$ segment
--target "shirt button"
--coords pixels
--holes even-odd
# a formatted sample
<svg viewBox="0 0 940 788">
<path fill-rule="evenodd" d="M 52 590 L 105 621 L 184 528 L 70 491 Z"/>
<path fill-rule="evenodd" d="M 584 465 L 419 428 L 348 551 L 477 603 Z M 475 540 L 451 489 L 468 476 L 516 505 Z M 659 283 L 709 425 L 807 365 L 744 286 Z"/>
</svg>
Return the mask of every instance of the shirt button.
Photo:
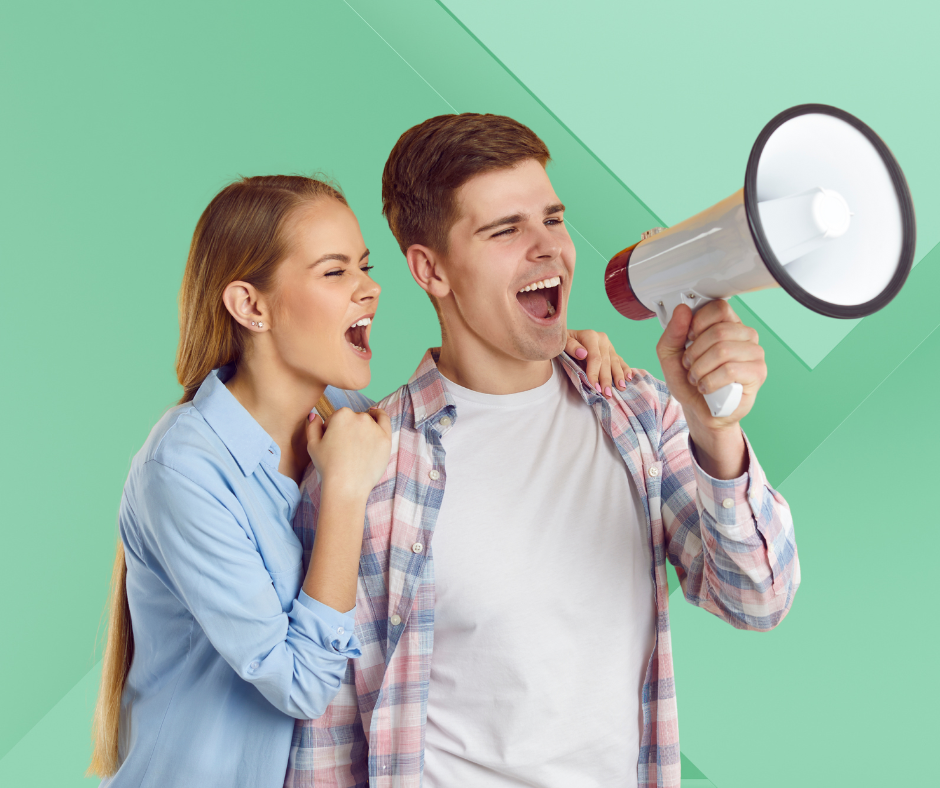
<svg viewBox="0 0 940 788">
<path fill-rule="evenodd" d="M 401 622 L 401 617 L 397 614 L 395 614 L 391 616 L 390 621 L 393 626 L 398 626 Z"/>
<path fill-rule="evenodd" d="M 732 498 L 727 498 L 722 501 L 722 507 L 726 509 L 733 508 L 734 502 Z"/>
<path fill-rule="evenodd" d="M 659 475 L 659 468 L 655 466 L 653 466 L 649 468 L 648 473 L 650 477 L 655 477 Z"/>
<path fill-rule="evenodd" d="M 337 629 L 337 633 L 340 637 L 341 636 L 345 634 L 345 629 L 342 627 L 338 627 Z"/>
<path fill-rule="evenodd" d="M 443 427 L 447 427 L 451 425 L 452 421 L 450 417 L 445 416 L 440 419 L 439 424 Z"/>
<path fill-rule="evenodd" d="M 415 543 L 412 547 L 413 553 L 418 554 L 423 552 L 424 547 L 422 543 Z"/>
<path fill-rule="evenodd" d="M 255 661 L 250 664 L 250 669 L 255 670 L 260 667 L 260 663 L 257 661 Z"/>
<path fill-rule="evenodd" d="M 440 474 L 436 469 L 429 472 L 429 476 L 431 480 L 438 480 L 440 476 Z"/>
</svg>

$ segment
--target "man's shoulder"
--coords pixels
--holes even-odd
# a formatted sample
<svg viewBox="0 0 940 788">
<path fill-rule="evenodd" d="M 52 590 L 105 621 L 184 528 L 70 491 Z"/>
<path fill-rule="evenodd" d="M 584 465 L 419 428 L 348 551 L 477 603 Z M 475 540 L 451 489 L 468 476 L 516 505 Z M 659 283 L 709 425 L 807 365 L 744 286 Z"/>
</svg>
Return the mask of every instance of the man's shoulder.
<svg viewBox="0 0 940 788">
<path fill-rule="evenodd" d="M 672 425 L 678 421 L 684 422 L 681 405 L 673 398 L 666 383 L 643 369 L 634 369 L 632 378 L 623 391 L 616 390 L 614 400 L 626 420 L 621 425 L 622 429 L 627 430 L 627 420 L 634 430 L 640 428 L 655 442 Z"/>
<path fill-rule="evenodd" d="M 662 410 L 669 401 L 671 394 L 666 383 L 644 369 L 634 369 L 632 377 L 627 383 L 625 390 L 618 393 L 624 401 L 640 408 Z"/>
</svg>

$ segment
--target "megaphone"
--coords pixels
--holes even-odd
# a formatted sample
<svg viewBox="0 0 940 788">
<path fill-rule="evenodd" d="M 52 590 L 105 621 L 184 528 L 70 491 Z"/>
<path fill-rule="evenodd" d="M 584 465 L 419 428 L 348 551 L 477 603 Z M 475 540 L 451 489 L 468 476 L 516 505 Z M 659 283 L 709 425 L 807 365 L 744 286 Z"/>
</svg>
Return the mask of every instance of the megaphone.
<svg viewBox="0 0 940 788">
<path fill-rule="evenodd" d="M 779 286 L 805 306 L 821 314 L 844 319 L 865 317 L 884 307 L 897 295 L 909 274 L 915 249 L 915 219 L 911 196 L 902 171 L 884 142 L 864 123 L 845 111 L 819 103 L 789 108 L 772 119 L 761 132 L 749 153 L 743 189 L 700 213 L 625 249 L 611 259 L 604 274 L 608 299 L 621 315 L 637 320 L 658 317 L 664 329 L 678 305 L 687 304 L 694 312 L 708 301 Z M 742 385 L 733 383 L 704 396 L 714 417 L 730 416 L 741 401 Z"/>
</svg>

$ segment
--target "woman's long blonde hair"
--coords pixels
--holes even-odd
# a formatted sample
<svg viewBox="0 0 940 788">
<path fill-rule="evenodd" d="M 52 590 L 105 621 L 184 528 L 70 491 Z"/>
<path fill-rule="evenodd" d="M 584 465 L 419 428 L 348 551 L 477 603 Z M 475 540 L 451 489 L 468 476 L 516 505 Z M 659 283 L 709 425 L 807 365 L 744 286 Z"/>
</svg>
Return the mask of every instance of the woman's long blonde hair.
<svg viewBox="0 0 940 788">
<path fill-rule="evenodd" d="M 289 254 L 288 220 L 298 207 L 329 197 L 348 204 L 338 189 L 325 181 L 298 176 L 264 176 L 241 179 L 225 187 L 211 202 L 198 221 L 191 244 L 179 296 L 180 336 L 176 359 L 176 375 L 184 390 L 179 404 L 191 401 L 210 371 L 240 359 L 248 341 L 248 332 L 227 311 L 221 297 L 226 286 L 233 281 L 246 281 L 262 292 L 272 292 L 277 266 Z M 93 754 L 87 775 L 113 776 L 120 765 L 119 734 L 121 698 L 134 654 L 134 641 L 126 588 L 126 565 L 123 543 L 118 541 L 109 597 L 107 640 L 102 661 L 102 676 L 92 727 Z"/>
</svg>

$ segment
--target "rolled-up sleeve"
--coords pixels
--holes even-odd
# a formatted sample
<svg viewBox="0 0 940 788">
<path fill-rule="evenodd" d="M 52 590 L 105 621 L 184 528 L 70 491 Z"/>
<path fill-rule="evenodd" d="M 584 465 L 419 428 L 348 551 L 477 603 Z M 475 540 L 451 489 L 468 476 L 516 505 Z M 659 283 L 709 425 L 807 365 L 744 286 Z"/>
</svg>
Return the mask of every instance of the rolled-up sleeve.
<svg viewBox="0 0 940 788">
<path fill-rule="evenodd" d="M 748 458 L 748 470 L 737 479 L 721 480 L 709 476 L 695 460 L 687 427 L 678 404 L 672 399 L 666 409 L 662 454 L 664 458 L 663 513 L 669 559 L 675 566 L 687 601 L 708 610 L 739 629 L 768 630 L 776 626 L 789 610 L 801 580 L 792 518 L 789 507 L 781 495 L 770 486 L 749 442 L 744 435 Z"/>
<path fill-rule="evenodd" d="M 256 687 L 272 705 L 294 718 L 307 719 L 319 717 L 339 690 L 349 659 L 360 656 L 359 643 L 353 634 L 355 609 L 343 614 L 307 596 L 302 590 L 285 613 L 263 559 L 234 507 L 223 478 L 218 476 L 219 489 L 212 489 L 213 480 L 199 485 L 184 473 L 151 459 L 142 469 L 137 505 L 137 529 L 143 560 L 158 574 L 203 630 L 212 645 L 239 676 Z"/>
</svg>

